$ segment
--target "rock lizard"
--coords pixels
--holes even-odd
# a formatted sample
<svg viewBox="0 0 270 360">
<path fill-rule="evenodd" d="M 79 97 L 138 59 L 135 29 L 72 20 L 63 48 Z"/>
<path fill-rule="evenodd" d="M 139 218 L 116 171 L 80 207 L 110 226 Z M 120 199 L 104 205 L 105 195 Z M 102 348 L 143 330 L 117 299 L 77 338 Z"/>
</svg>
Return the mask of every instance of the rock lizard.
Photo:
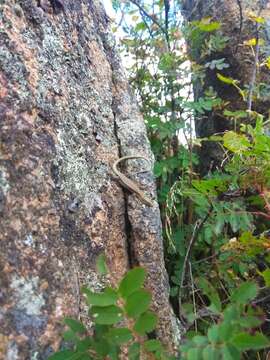
<svg viewBox="0 0 270 360">
<path fill-rule="evenodd" d="M 118 178 L 121 185 L 130 191 L 136 194 L 137 196 L 141 201 L 143 203 L 148 206 L 152 207 L 155 205 L 154 204 L 144 193 L 138 186 L 138 185 L 118 170 L 117 165 L 121 162 L 126 160 L 135 159 L 143 159 L 149 162 L 149 159 L 139 155 L 132 155 L 130 156 L 125 156 L 120 158 L 113 163 L 112 168 L 114 173 Z"/>
</svg>

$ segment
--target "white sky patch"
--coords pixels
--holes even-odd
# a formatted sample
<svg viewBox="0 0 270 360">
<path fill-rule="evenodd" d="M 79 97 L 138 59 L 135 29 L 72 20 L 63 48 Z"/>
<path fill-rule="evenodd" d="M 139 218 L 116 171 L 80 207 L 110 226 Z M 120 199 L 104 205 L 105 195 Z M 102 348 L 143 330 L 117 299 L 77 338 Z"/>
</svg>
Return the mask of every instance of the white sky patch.
<svg viewBox="0 0 270 360">
<path fill-rule="evenodd" d="M 121 13 L 117 14 L 113 8 L 111 0 L 102 0 L 106 13 L 110 17 L 112 21 L 112 26 L 113 34 L 116 40 L 117 45 L 126 35 L 121 25 L 119 26 L 116 24 L 122 23 L 121 18 Z M 131 55 L 125 52 L 120 53 L 123 65 L 126 72 L 128 72 L 129 67 L 133 65 L 135 60 L 133 59 Z M 182 145 L 185 145 L 190 139 L 190 135 L 187 131 L 185 135 L 183 130 L 181 128 L 178 132 L 178 137 Z M 194 138 L 196 137 L 195 132 L 194 120 L 193 119 L 188 123 L 191 127 L 191 137 Z M 133 17 L 128 14 L 125 17 L 125 21 L 130 25 L 136 21 Z M 180 91 L 180 96 L 184 97 L 188 95 L 188 88 L 185 88 Z M 180 66 L 183 70 L 190 67 L 190 65 L 187 61 Z M 180 42 L 179 49 L 184 48 L 185 43 L 183 38 Z M 150 72 L 155 73 L 154 69 L 152 69 L 153 65 L 148 68 Z M 193 94 L 191 93 L 188 100 L 191 101 L 193 100 Z M 190 72 L 187 76 L 189 81 L 191 81 L 191 75 Z M 181 49 L 179 55 L 181 57 Z M 183 81 L 182 77 L 179 81 Z M 180 20 L 182 17 L 180 13 Z M 187 140 L 186 135 L 188 138 Z"/>
<path fill-rule="evenodd" d="M 108 16 L 114 20 L 116 16 L 116 14 L 112 6 L 112 4 L 111 0 L 102 0 L 102 2 L 104 6 L 106 12 Z"/>
</svg>

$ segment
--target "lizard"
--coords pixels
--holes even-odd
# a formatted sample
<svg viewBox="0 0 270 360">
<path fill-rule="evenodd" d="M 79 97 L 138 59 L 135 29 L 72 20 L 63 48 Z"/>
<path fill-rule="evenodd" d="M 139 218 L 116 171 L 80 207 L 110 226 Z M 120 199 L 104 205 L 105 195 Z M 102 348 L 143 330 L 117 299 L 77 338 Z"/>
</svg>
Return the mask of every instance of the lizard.
<svg viewBox="0 0 270 360">
<path fill-rule="evenodd" d="M 112 166 L 112 169 L 115 175 L 118 177 L 119 181 L 123 187 L 132 192 L 135 193 L 142 203 L 150 207 L 154 207 L 154 204 L 143 192 L 138 186 L 138 185 L 122 173 L 121 173 L 117 167 L 118 164 L 123 161 L 133 159 L 143 159 L 149 162 L 149 161 L 150 160 L 143 156 L 137 155 L 132 155 L 128 156 L 124 156 L 115 161 Z"/>
</svg>

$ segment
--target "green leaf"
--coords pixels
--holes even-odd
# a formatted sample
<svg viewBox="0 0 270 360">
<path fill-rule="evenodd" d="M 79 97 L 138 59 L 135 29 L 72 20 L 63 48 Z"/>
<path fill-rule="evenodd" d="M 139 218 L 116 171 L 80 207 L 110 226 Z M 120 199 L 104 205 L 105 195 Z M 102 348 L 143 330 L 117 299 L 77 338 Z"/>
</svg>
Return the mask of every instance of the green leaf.
<svg viewBox="0 0 270 360">
<path fill-rule="evenodd" d="M 108 358 L 112 360 L 119 360 L 119 355 L 120 349 L 119 351 L 118 347 L 113 347 L 115 348 L 112 348 L 110 352 L 108 354 Z"/>
<path fill-rule="evenodd" d="M 226 116 L 233 118 L 239 119 L 242 118 L 247 118 L 248 115 L 246 111 L 241 110 L 235 111 L 224 110 L 223 114 Z"/>
<path fill-rule="evenodd" d="M 264 23 L 265 23 L 265 19 L 262 17 L 260 17 L 256 16 L 256 14 L 252 12 L 249 12 L 247 15 L 248 18 L 253 21 L 261 24 Z"/>
<path fill-rule="evenodd" d="M 267 269 L 260 274 L 263 276 L 265 283 L 266 286 L 269 287 L 270 287 L 270 268 Z"/>
<path fill-rule="evenodd" d="M 204 18 L 200 21 L 194 22 L 195 25 L 202 31 L 207 32 L 211 32 L 215 31 L 219 29 L 221 25 L 220 22 L 212 22 L 210 18 L 209 17 L 205 17 L 207 18 Z"/>
<path fill-rule="evenodd" d="M 206 63 L 205 66 L 207 68 L 211 68 L 209 69 L 213 70 L 216 68 L 216 69 L 221 70 L 225 68 L 228 68 L 229 66 L 230 65 L 225 62 L 225 58 L 220 58 L 222 59 L 217 59 L 211 60 L 211 61 Z"/>
<path fill-rule="evenodd" d="M 106 336 L 111 342 L 116 344 L 119 345 L 120 345 L 129 341 L 133 338 L 131 331 L 127 328 L 114 328 L 110 330 L 109 331 Z"/>
<path fill-rule="evenodd" d="M 68 350 L 65 350 L 58 352 L 49 357 L 48 360 L 64 360 L 71 359 L 71 357 L 75 355 L 74 351 Z"/>
<path fill-rule="evenodd" d="M 208 345 L 207 347 L 203 349 L 202 354 L 203 360 L 215 360 L 219 359 L 219 354 L 220 356 L 219 350 L 214 347 L 215 346 Z"/>
<path fill-rule="evenodd" d="M 226 341 L 230 339 L 232 335 L 234 328 L 230 321 L 223 321 L 219 326 L 219 330 L 218 332 L 219 336 L 222 341 Z"/>
<path fill-rule="evenodd" d="M 80 322 L 71 318 L 65 318 L 64 321 L 65 324 L 68 325 L 71 330 L 75 333 L 83 333 L 87 332 L 87 330 L 84 325 Z"/>
<path fill-rule="evenodd" d="M 266 348 L 270 346 L 270 341 L 264 335 L 260 333 L 256 333 L 255 335 L 251 335 L 246 333 L 239 333 L 232 339 L 231 343 L 240 350 L 242 351 L 251 350 L 258 350 Z"/>
<path fill-rule="evenodd" d="M 90 313 L 93 317 L 93 321 L 97 324 L 106 325 L 110 325 L 118 323 L 119 321 L 123 319 L 123 314 L 122 309 L 114 305 L 113 305 L 106 307 L 102 307 L 94 306 L 90 309 Z"/>
<path fill-rule="evenodd" d="M 157 322 L 157 316 L 153 313 L 149 311 L 147 312 L 146 312 L 139 317 L 134 326 L 134 329 L 138 334 L 143 335 L 152 331 L 155 329 Z"/>
<path fill-rule="evenodd" d="M 233 346 L 229 344 L 227 344 L 223 346 L 221 350 L 222 355 L 222 359 L 225 360 L 240 360 L 241 358 L 241 354 L 239 350 Z"/>
<path fill-rule="evenodd" d="M 93 338 L 89 337 L 85 337 L 84 339 L 77 342 L 76 346 L 76 350 L 80 352 L 83 352 L 89 349 L 93 346 Z"/>
<path fill-rule="evenodd" d="M 230 305 L 232 304 L 228 305 L 224 311 L 224 321 L 226 322 L 230 322 L 234 321 L 239 318 L 239 310 L 237 305 L 236 304 Z"/>
<path fill-rule="evenodd" d="M 238 322 L 241 326 L 242 327 L 246 328 L 250 328 L 259 327 L 257 326 L 261 325 L 262 321 L 261 319 L 255 316 L 249 316 L 245 315 L 247 316 L 240 318 Z"/>
<path fill-rule="evenodd" d="M 123 298 L 126 298 L 134 292 L 142 287 L 146 276 L 146 271 L 142 268 L 138 267 L 129 271 L 122 280 L 119 287 L 119 292 Z"/>
<path fill-rule="evenodd" d="M 210 309 L 212 311 L 216 313 L 220 313 L 222 309 L 222 307 L 220 299 L 218 294 L 214 287 L 210 284 L 210 282 L 203 278 L 199 278 L 199 286 L 207 296 L 211 302 Z"/>
<path fill-rule="evenodd" d="M 270 68 L 270 55 L 266 60 L 266 65 L 269 70 Z"/>
<path fill-rule="evenodd" d="M 163 348 L 159 340 L 153 339 L 149 340 L 144 343 L 144 346 L 145 350 L 150 352 L 161 351 L 163 350 Z"/>
<path fill-rule="evenodd" d="M 110 345 L 106 339 L 101 339 L 93 342 L 92 346 L 95 351 L 102 357 L 102 359 L 107 355 L 108 355 L 111 350 L 112 350 L 112 346 Z"/>
<path fill-rule="evenodd" d="M 65 331 L 63 334 L 63 338 L 66 342 L 67 341 L 77 342 L 79 339 L 74 332 L 75 331 L 70 330 L 69 331 Z"/>
<path fill-rule="evenodd" d="M 128 355 L 128 359 L 131 360 L 140 360 L 140 344 L 138 343 L 133 343 L 129 348 Z"/>
<path fill-rule="evenodd" d="M 214 227 L 214 229 L 213 229 L 216 235 L 220 235 L 222 231 L 225 224 L 225 219 L 226 221 L 224 214 L 222 213 L 217 213 L 216 220 Z"/>
<path fill-rule="evenodd" d="M 80 360 L 93 360 L 92 356 L 89 354 L 85 353 L 81 353 L 80 355 L 81 356 L 76 359 Z M 73 359 L 73 358 L 69 360 L 76 360 L 75 358 Z"/>
<path fill-rule="evenodd" d="M 106 275 L 108 272 L 108 271 L 106 263 L 106 259 L 105 254 L 100 254 L 97 259 L 97 261 L 96 265 L 98 273 L 102 275 Z"/>
<path fill-rule="evenodd" d="M 192 348 L 188 350 L 187 355 L 187 360 L 200 360 L 201 358 L 201 349 L 197 348 Z"/>
<path fill-rule="evenodd" d="M 90 305 L 94 305 L 98 306 L 103 307 L 116 304 L 117 300 L 118 300 L 118 296 L 117 292 L 113 289 L 108 287 L 103 291 L 105 292 L 95 293 L 90 290 L 86 288 L 82 288 L 82 292 L 86 295 L 87 299 L 87 303 Z"/>
<path fill-rule="evenodd" d="M 231 301 L 234 302 L 241 304 L 246 304 L 257 296 L 258 292 L 258 288 L 256 284 L 251 282 L 245 282 L 237 289 L 235 290 L 231 296 Z"/>
<path fill-rule="evenodd" d="M 127 298 L 125 306 L 125 309 L 129 317 L 137 317 L 143 313 L 148 309 L 151 302 L 151 293 L 143 289 L 142 289 L 133 293 Z"/>
<path fill-rule="evenodd" d="M 218 342 L 219 338 L 219 325 L 214 325 L 209 328 L 207 333 L 209 341 L 212 343 L 214 343 Z"/>
<path fill-rule="evenodd" d="M 50 360 L 90 360 L 92 359 L 90 355 L 83 352 L 76 352 L 68 350 L 64 350 L 56 353 L 47 359 Z"/>
<path fill-rule="evenodd" d="M 168 71 L 172 69 L 174 64 L 174 58 L 172 54 L 168 53 L 161 54 L 158 66 L 159 70 L 166 71 Z"/>
<path fill-rule="evenodd" d="M 146 28 L 146 26 L 144 22 L 141 22 L 137 24 L 134 29 L 136 32 L 143 30 L 147 29 Z"/>
<path fill-rule="evenodd" d="M 219 73 L 217 73 L 217 78 L 221 81 L 227 84 L 228 84 L 232 85 L 236 83 L 236 80 L 233 79 L 229 77 L 226 77 Z"/>
<path fill-rule="evenodd" d="M 200 346 L 204 345 L 208 343 L 208 340 L 206 336 L 197 335 L 192 338 L 192 342 L 197 345 Z"/>
<path fill-rule="evenodd" d="M 224 146 L 231 151 L 235 153 L 241 153 L 244 151 L 248 150 L 250 143 L 245 135 L 235 133 L 234 131 L 228 131 L 224 134 L 223 138 Z"/>
</svg>

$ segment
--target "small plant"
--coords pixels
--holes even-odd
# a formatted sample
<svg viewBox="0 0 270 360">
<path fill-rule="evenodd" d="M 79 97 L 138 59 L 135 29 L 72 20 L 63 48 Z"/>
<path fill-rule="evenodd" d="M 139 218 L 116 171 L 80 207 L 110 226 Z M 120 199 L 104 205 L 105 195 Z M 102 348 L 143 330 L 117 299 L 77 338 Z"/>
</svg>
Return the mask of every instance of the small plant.
<svg viewBox="0 0 270 360">
<path fill-rule="evenodd" d="M 131 270 L 125 275 L 117 289 L 107 287 L 101 292 L 94 292 L 87 288 L 82 289 L 89 307 L 89 314 L 94 324 L 93 335 L 90 336 L 88 330 L 81 322 L 67 317 L 63 322 L 70 328 L 63 335 L 63 339 L 71 344 L 71 348 L 60 351 L 51 356 L 48 360 L 67 360 L 118 359 L 123 344 L 128 350 L 128 358 L 131 360 L 141 359 L 142 353 L 145 359 L 169 359 L 165 352 L 163 347 L 159 340 L 153 339 L 147 340 L 147 334 L 153 331 L 157 323 L 157 317 L 149 308 L 151 301 L 151 293 L 142 287 L 147 273 L 144 269 L 138 267 Z"/>
<path fill-rule="evenodd" d="M 107 287 L 101 292 L 93 292 L 87 288 L 82 289 L 89 307 L 89 314 L 94 324 L 92 336 L 80 321 L 65 317 L 64 322 L 69 328 L 63 335 L 63 339 L 70 344 L 69 348 L 58 352 L 51 356 L 48 360 L 70 360 L 119 359 L 122 345 L 127 352 L 129 360 L 150 359 L 173 360 L 177 359 L 204 360 L 209 359 L 240 360 L 243 352 L 262 349 L 270 345 L 269 340 L 258 330 L 264 319 L 261 311 L 250 303 L 258 295 L 258 288 L 256 284 L 251 282 L 244 283 L 230 295 L 226 306 L 223 305 L 215 288 L 206 280 L 201 279 L 199 285 L 208 299 L 209 305 L 205 310 L 203 317 L 211 319 L 212 324 L 205 320 L 201 332 L 188 332 L 186 339 L 180 348 L 180 357 L 168 356 L 158 339 L 147 339 L 147 334 L 154 330 L 157 322 L 157 316 L 149 310 L 151 299 L 151 294 L 143 288 L 146 273 L 144 269 L 138 267 L 131 270 L 125 275 L 117 289 Z M 186 309 L 186 318 L 190 324 L 199 319 L 202 314 L 197 314 L 198 318 L 194 317 L 194 313 L 188 313 L 188 307 L 184 304 L 182 309 Z"/>
<path fill-rule="evenodd" d="M 214 288 L 208 281 L 204 280 L 200 285 L 208 299 L 210 303 L 204 314 L 198 315 L 199 316 L 211 319 L 212 324 L 205 326 L 204 336 L 197 332 L 190 332 L 189 338 L 181 348 L 181 359 L 198 360 L 240 360 L 242 354 L 250 350 L 259 350 L 268 347 L 270 344 L 269 340 L 258 330 L 264 320 L 261 311 L 253 305 L 248 305 L 258 295 L 258 289 L 255 283 L 249 282 L 244 283 L 230 295 L 229 302 L 224 308 L 217 292 Z M 195 320 L 190 318 L 191 322 Z"/>
<path fill-rule="evenodd" d="M 158 198 L 164 232 L 165 248 L 165 259 L 171 287 L 170 293 L 173 309 L 184 325 L 187 323 L 189 340 L 180 348 L 180 359 L 247 359 L 259 359 L 267 356 L 263 349 L 261 331 L 269 337 L 269 326 L 259 327 L 264 317 L 254 305 L 258 303 L 266 310 L 269 293 L 270 273 L 269 239 L 270 217 L 270 147 L 268 107 L 261 104 L 268 101 L 270 87 L 264 74 L 270 70 L 269 48 L 264 29 L 265 20 L 253 13 L 242 14 L 244 20 L 252 23 L 250 36 L 241 37 L 242 23 L 239 30 L 239 43 L 233 53 L 241 49 L 247 54 L 248 62 L 253 61 L 252 78 L 235 71 L 237 62 L 229 49 L 236 40 L 224 35 L 225 24 L 217 21 L 218 16 L 199 19 L 195 16 L 184 22 L 179 17 L 181 2 L 163 1 L 144 2 L 114 0 L 113 5 L 119 16 L 119 25 L 123 31 L 119 44 L 123 55 L 128 56 L 127 71 L 131 85 L 135 93 L 146 123 L 149 138 L 156 161 L 154 171 L 157 181 Z M 206 141 L 210 141 L 210 153 L 215 148 L 220 154 L 219 164 L 210 163 L 205 167 L 199 154 L 203 151 Z M 232 295 L 244 286 L 254 290 L 256 282 L 261 288 L 257 295 L 240 304 Z M 194 122 L 202 136 L 213 135 L 207 138 L 194 138 Z M 207 167 L 207 173 L 203 177 L 199 170 Z M 235 95 L 240 99 L 236 102 L 231 101 Z M 244 327 L 244 317 L 249 325 Z M 184 37 L 188 46 L 184 46 Z"/>
</svg>

